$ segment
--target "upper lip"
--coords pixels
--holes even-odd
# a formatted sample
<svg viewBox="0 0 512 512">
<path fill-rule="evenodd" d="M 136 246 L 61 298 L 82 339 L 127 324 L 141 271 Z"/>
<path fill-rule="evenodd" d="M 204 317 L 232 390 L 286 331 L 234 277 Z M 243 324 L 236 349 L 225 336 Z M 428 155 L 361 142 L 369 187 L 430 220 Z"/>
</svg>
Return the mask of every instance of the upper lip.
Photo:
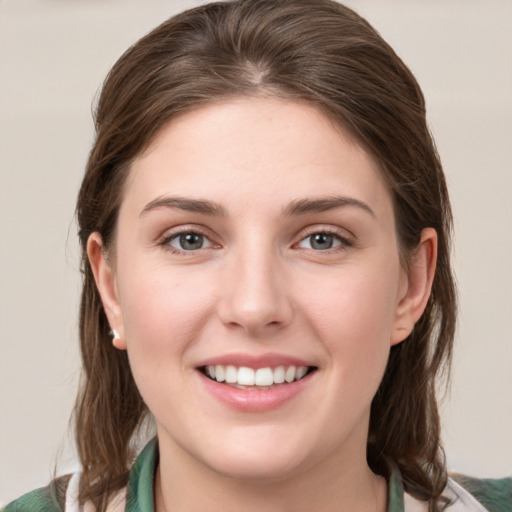
<svg viewBox="0 0 512 512">
<path fill-rule="evenodd" d="M 247 367 L 255 369 L 268 367 L 289 366 L 306 366 L 308 367 L 315 366 L 312 362 L 292 356 L 282 354 L 272 353 L 257 355 L 244 354 L 238 353 L 233 353 L 211 357 L 200 362 L 197 366 L 199 368 L 207 366 L 224 365 L 230 365 L 238 367 Z"/>
</svg>

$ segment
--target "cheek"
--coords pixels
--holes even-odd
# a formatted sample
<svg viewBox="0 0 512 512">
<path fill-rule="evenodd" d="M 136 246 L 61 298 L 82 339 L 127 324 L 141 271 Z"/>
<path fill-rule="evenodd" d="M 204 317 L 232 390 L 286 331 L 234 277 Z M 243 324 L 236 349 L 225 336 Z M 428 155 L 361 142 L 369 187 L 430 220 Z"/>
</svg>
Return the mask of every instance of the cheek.
<svg viewBox="0 0 512 512">
<path fill-rule="evenodd" d="M 309 303 L 308 308 L 316 316 L 321 319 L 327 330 L 333 333 L 339 332 L 350 338 L 368 336 L 368 342 L 390 333 L 396 308 L 397 300 L 398 272 L 392 268 L 386 268 L 382 273 L 372 270 L 365 272 L 351 271 L 351 269 L 343 270 L 342 275 L 328 277 L 325 281 L 324 286 L 320 286 L 315 294 L 305 292 L 304 296 Z"/>
<path fill-rule="evenodd" d="M 134 265 L 126 275 L 120 290 L 121 306 L 130 362 L 136 379 L 140 382 L 153 379 L 165 365 L 167 373 L 173 367 L 179 370 L 183 363 L 182 357 L 188 346 L 194 343 L 203 327 L 212 303 L 212 292 L 204 281 L 200 283 L 178 276 L 170 269 L 161 269 L 138 273 Z"/>
<path fill-rule="evenodd" d="M 355 269 L 346 269 L 337 276 L 327 280 L 316 294 L 303 294 L 307 303 L 303 310 L 308 311 L 310 325 L 316 330 L 315 336 L 322 340 L 331 362 L 335 366 L 344 374 L 344 380 L 350 375 L 354 382 L 377 382 L 381 377 L 388 359 L 397 299 L 397 290 L 399 274 L 399 263 L 395 265 L 389 264 L 380 265 L 377 270 L 370 265 L 368 271 L 359 271 Z"/>
<path fill-rule="evenodd" d="M 122 307 L 127 349 L 131 370 L 140 393 L 147 406 L 157 418 L 180 415 L 180 407 L 184 402 L 194 402 L 194 397 L 190 395 L 190 390 L 184 385 L 183 370 L 186 366 L 186 354 L 189 346 L 194 344 L 202 328 L 207 305 L 200 295 L 193 293 L 191 283 L 186 283 L 160 275 L 159 279 L 150 278 L 134 280 L 130 283 L 125 281 L 125 293 L 121 295 L 123 300 Z"/>
<path fill-rule="evenodd" d="M 176 336 L 180 334 L 176 329 L 186 328 L 193 325 L 208 301 L 208 297 L 211 293 L 208 284 L 202 275 L 201 279 L 193 273 L 179 272 L 176 267 L 161 265 L 152 265 L 145 262 L 137 266 L 137 260 L 119 269 L 119 294 L 125 327 L 129 330 L 143 331 L 162 330 L 161 335 Z"/>
</svg>

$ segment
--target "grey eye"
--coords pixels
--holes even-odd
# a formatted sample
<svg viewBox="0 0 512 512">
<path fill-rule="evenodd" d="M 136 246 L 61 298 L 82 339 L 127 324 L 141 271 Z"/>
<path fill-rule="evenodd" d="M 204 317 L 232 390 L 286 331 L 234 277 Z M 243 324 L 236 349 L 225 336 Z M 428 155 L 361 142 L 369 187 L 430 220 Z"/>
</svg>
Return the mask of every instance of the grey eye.
<svg viewBox="0 0 512 512">
<path fill-rule="evenodd" d="M 170 240 L 170 245 L 178 249 L 185 251 L 191 251 L 200 249 L 204 247 L 206 238 L 200 233 L 188 232 L 190 233 L 184 233 L 177 235 Z"/>
<path fill-rule="evenodd" d="M 334 236 L 329 234 L 323 233 L 317 233 L 309 236 L 310 244 L 312 249 L 319 250 L 326 250 L 332 248 L 334 243 Z"/>
<path fill-rule="evenodd" d="M 311 249 L 317 251 L 323 251 L 331 249 L 348 243 L 339 236 L 326 232 L 318 232 L 307 236 L 299 242 L 298 247 L 307 249 Z"/>
</svg>

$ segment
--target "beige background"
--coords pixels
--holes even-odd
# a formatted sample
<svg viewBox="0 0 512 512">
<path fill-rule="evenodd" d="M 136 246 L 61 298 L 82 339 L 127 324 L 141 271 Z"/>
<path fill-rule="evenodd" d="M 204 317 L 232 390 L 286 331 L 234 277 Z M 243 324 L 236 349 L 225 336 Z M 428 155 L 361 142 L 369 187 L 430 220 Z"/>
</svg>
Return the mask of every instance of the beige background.
<svg viewBox="0 0 512 512">
<path fill-rule="evenodd" d="M 74 201 L 92 138 L 91 104 L 106 72 L 125 48 L 172 13 L 202 1 L 130 0 L 0 0 L 0 445 L 0 506 L 23 492 L 47 482 L 57 461 L 62 472 L 73 467 L 72 449 L 65 443 L 68 419 L 79 373 L 76 328 L 76 312 L 80 282 L 73 215 Z M 428 102 L 429 118 L 445 165 L 455 211 L 457 236 L 455 258 L 461 297 L 461 320 L 457 340 L 452 390 L 449 401 L 444 405 L 444 435 L 450 468 L 481 476 L 496 476 L 512 472 L 512 8 L 511 0 L 353 0 L 346 2 L 370 20 L 410 66 L 423 87 Z"/>
</svg>

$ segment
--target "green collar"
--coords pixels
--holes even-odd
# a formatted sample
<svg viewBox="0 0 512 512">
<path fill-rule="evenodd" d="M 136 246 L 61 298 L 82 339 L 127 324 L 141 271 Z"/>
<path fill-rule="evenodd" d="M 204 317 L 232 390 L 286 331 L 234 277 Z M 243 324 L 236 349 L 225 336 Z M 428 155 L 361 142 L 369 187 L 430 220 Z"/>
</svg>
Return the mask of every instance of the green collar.
<svg viewBox="0 0 512 512">
<path fill-rule="evenodd" d="M 157 438 L 153 438 L 146 446 L 139 456 L 130 472 L 126 498 L 126 505 L 125 512 L 154 512 L 154 505 L 153 492 L 155 476 L 159 458 Z M 389 481 L 387 512 L 404 512 L 404 492 L 399 471 L 395 468 L 391 474 Z"/>
<path fill-rule="evenodd" d="M 157 438 L 153 438 L 146 446 L 140 454 L 130 472 L 127 489 L 125 512 L 154 512 L 154 501 L 153 494 L 154 482 L 159 459 Z"/>
<path fill-rule="evenodd" d="M 401 478 L 400 470 L 395 466 L 391 472 L 388 484 L 388 499 L 387 512 L 404 512 L 404 490 Z"/>
</svg>

